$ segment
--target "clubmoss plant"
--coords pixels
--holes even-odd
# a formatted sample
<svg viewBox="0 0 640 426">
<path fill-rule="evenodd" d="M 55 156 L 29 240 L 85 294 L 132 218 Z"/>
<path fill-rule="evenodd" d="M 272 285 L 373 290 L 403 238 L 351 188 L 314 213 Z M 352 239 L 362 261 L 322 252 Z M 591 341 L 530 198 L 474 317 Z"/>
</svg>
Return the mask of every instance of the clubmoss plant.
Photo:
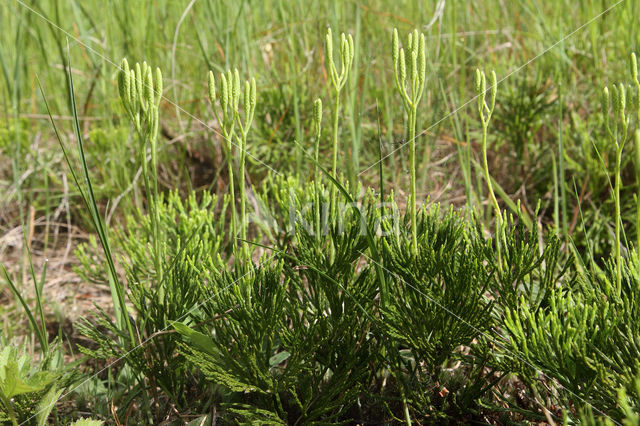
<svg viewBox="0 0 640 426">
<path fill-rule="evenodd" d="M 213 111 L 222 131 L 227 159 L 230 191 L 232 202 L 232 225 L 233 235 L 237 235 L 238 231 L 243 242 L 243 252 L 247 255 L 249 250 L 247 242 L 246 199 L 244 174 L 245 170 L 246 146 L 248 135 L 254 116 L 257 99 L 256 80 L 252 78 L 244 83 L 244 89 L 241 95 L 241 86 L 239 73 L 236 68 L 232 73 L 229 69 L 226 73 L 220 73 L 220 114 L 216 109 L 215 105 L 216 93 L 216 86 L 213 72 L 209 71 L 208 78 L 209 98 L 212 104 Z M 233 144 L 239 149 L 240 206 L 240 226 L 238 226 L 235 205 L 235 200 L 233 172 Z M 240 100 L 241 96 L 245 116 L 240 115 Z M 235 250 L 235 238 L 232 243 Z M 233 143 L 234 137 L 237 143 Z M 238 132 L 235 131 L 237 125 Z"/>
<path fill-rule="evenodd" d="M 400 48 L 397 29 L 394 29 L 392 39 L 392 56 L 396 87 L 402 98 L 405 111 L 408 116 L 408 124 L 410 155 L 410 198 L 409 203 L 411 215 L 412 245 L 413 254 L 417 254 L 416 181 L 416 171 L 415 148 L 417 117 L 417 108 L 423 93 L 426 76 L 426 69 L 425 36 L 416 30 L 408 36 L 409 68 L 408 82 L 407 78 L 407 67 L 404 48 Z"/>
<path fill-rule="evenodd" d="M 333 89 L 334 99 L 332 145 L 332 176 L 337 179 L 337 157 L 339 148 L 338 141 L 338 127 L 340 104 L 340 93 L 347 81 L 353 60 L 354 54 L 354 43 L 351 35 L 341 34 L 340 47 L 340 72 L 338 72 L 333 55 L 333 39 L 331 29 L 328 27 L 326 37 L 326 55 L 328 59 L 329 72 Z M 330 199 L 332 213 L 334 211 L 336 199 L 336 189 L 332 185 Z"/>
<path fill-rule="evenodd" d="M 209 98 L 212 105 L 212 110 L 221 130 L 223 139 L 223 148 L 227 161 L 229 187 L 231 215 L 230 234 L 232 247 L 234 251 L 236 247 L 237 225 L 237 215 L 235 203 L 235 190 L 233 166 L 233 140 L 235 132 L 235 114 L 239 101 L 239 89 L 233 89 L 239 87 L 239 75 L 236 69 L 234 73 L 229 70 L 225 73 L 221 73 L 219 80 L 219 89 L 220 113 L 216 108 L 216 83 L 213 72 L 209 70 L 208 79 Z"/>
<path fill-rule="evenodd" d="M 622 153 L 627 137 L 628 128 L 630 119 L 626 111 L 627 101 L 626 92 L 626 88 L 624 84 L 614 85 L 612 87 L 611 95 L 608 87 L 605 87 L 602 94 L 602 105 L 605 127 L 610 139 L 615 146 L 616 150 L 616 156 L 614 172 L 615 178 L 613 200 L 614 198 L 615 210 L 614 216 L 615 224 L 615 248 L 616 270 L 616 294 L 619 295 L 621 290 L 622 269 L 621 242 L 620 232 L 621 226 L 620 194 Z M 612 110 L 614 116 L 613 123 L 609 117 L 609 111 Z"/>
<path fill-rule="evenodd" d="M 481 147 L 482 151 L 483 168 L 483 172 L 487 185 L 489 197 L 494 209 L 495 215 L 495 227 L 496 243 L 498 258 L 498 266 L 502 268 L 501 251 L 502 214 L 494 192 L 489 170 L 487 156 L 487 139 L 489 122 L 494 111 L 497 92 L 497 79 L 494 70 L 491 74 L 490 87 L 490 98 L 488 103 L 486 98 L 487 90 L 487 84 L 485 72 L 476 69 L 476 76 L 475 87 L 477 95 L 477 106 L 482 126 L 482 143 Z"/>
<path fill-rule="evenodd" d="M 130 69 L 126 58 L 122 60 L 118 80 L 119 93 L 123 105 L 138 134 L 140 144 L 139 149 L 145 185 L 149 202 L 149 207 L 154 233 L 153 243 L 154 247 L 154 265 L 157 276 L 158 282 L 162 282 L 164 260 L 162 253 L 161 229 L 159 227 L 159 213 L 157 204 L 159 201 L 157 171 L 157 148 L 159 109 L 163 89 L 162 74 L 158 67 L 153 74 L 151 67 L 144 62 L 142 64 L 136 63 L 134 69 Z M 147 142 L 150 146 L 151 170 L 149 170 L 146 158 Z"/>
<path fill-rule="evenodd" d="M 244 121 L 240 116 L 239 112 L 236 112 L 236 120 L 240 133 L 237 137 L 240 153 L 240 165 L 239 169 L 240 179 L 241 225 L 241 237 L 243 241 L 243 250 L 246 256 L 250 256 L 247 240 L 247 231 L 248 225 L 246 215 L 246 208 L 245 165 L 246 154 L 247 136 L 253 120 L 257 101 L 256 92 L 256 80 L 252 77 L 249 81 L 245 81 L 242 102 L 244 110 Z"/>
</svg>

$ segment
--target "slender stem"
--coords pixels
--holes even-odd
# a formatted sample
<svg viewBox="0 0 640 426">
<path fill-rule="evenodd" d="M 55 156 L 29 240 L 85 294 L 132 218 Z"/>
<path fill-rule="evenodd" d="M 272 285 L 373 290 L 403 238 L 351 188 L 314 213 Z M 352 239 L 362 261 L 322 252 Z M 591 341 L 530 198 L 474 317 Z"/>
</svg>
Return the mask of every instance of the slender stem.
<svg viewBox="0 0 640 426">
<path fill-rule="evenodd" d="M 237 236 L 237 222 L 235 202 L 235 191 L 234 184 L 233 163 L 233 159 L 231 141 L 231 134 L 225 134 L 226 143 L 227 149 L 227 163 L 229 179 L 229 189 L 231 201 L 230 203 L 231 207 L 231 237 L 232 249 L 235 254 L 237 245 L 236 234 Z"/>
<path fill-rule="evenodd" d="M 416 125 L 416 110 L 415 106 L 411 106 L 409 113 L 409 128 L 410 162 L 410 208 L 411 220 L 412 242 L 412 250 L 414 254 L 417 254 L 417 223 L 416 200 L 416 172 L 415 149 Z"/>
<path fill-rule="evenodd" d="M 620 295 L 621 287 L 622 262 L 621 255 L 620 227 L 621 223 L 620 208 L 620 190 L 621 180 L 620 171 L 621 167 L 622 147 L 620 143 L 617 150 L 616 155 L 615 184 L 615 192 L 614 196 L 615 206 L 615 245 L 616 267 L 616 290 L 618 295 Z"/>
<path fill-rule="evenodd" d="M 568 242 L 569 236 L 568 226 L 567 209 L 565 182 L 564 150 L 563 137 L 563 127 L 562 114 L 563 96 L 562 85 L 560 85 L 559 90 L 559 102 L 558 102 L 560 110 L 559 116 L 558 143 L 559 177 L 560 201 L 560 205 L 561 225 L 562 233 L 565 243 Z"/>
<path fill-rule="evenodd" d="M 249 249 L 247 241 L 246 203 L 245 186 L 245 167 L 246 145 L 247 133 L 242 133 L 240 144 L 241 154 L 240 152 L 239 179 L 239 184 L 241 208 L 241 218 L 240 233 L 241 231 L 243 257 L 249 260 Z"/>
<path fill-rule="evenodd" d="M 140 158 L 142 169 L 142 173 L 144 181 L 145 189 L 147 196 L 150 196 L 149 166 L 146 160 L 146 152 L 145 135 L 143 134 L 141 129 L 138 129 L 138 132 L 140 140 Z M 151 203 L 151 200 L 149 198 L 148 203 Z M 151 208 L 149 205 L 148 207 L 149 211 Z"/>
<path fill-rule="evenodd" d="M 149 214 L 151 222 L 151 230 L 154 250 L 153 251 L 152 258 L 156 275 L 156 282 L 161 283 L 163 278 L 162 257 L 160 253 L 159 222 L 158 197 L 157 174 L 157 166 L 156 143 L 154 139 L 154 135 L 149 133 L 148 129 L 138 128 L 138 134 L 140 139 L 142 168 L 148 204 Z M 147 140 L 149 141 L 151 157 L 151 172 L 147 163 L 146 152 Z"/>
<path fill-rule="evenodd" d="M 158 284 L 163 282 L 163 256 L 161 252 L 160 222 L 158 184 L 157 161 L 157 136 L 152 133 L 150 139 L 151 155 L 151 163 L 152 169 L 151 173 L 153 192 L 150 202 L 152 226 L 153 226 L 153 232 L 155 255 L 154 253 L 157 280 Z M 162 289 L 158 290 L 162 292 Z"/>
<path fill-rule="evenodd" d="M 332 136 L 333 142 L 332 165 L 332 174 L 335 179 L 338 180 L 337 171 L 338 142 L 338 127 L 339 119 L 340 97 L 340 93 L 339 89 L 335 91 L 335 96 L 333 116 L 333 131 Z M 331 203 L 331 213 L 333 214 L 336 210 L 335 211 L 336 196 L 336 192 L 335 185 L 332 185 L 331 188 L 330 205 Z"/>
<path fill-rule="evenodd" d="M 406 397 L 404 394 L 404 389 L 403 391 L 403 409 L 405 417 L 405 423 L 407 426 L 411 426 L 412 424 Z"/>
<path fill-rule="evenodd" d="M 319 122 L 316 135 L 314 155 L 315 163 L 314 189 L 315 193 L 315 228 L 316 240 L 320 242 L 321 236 L 321 226 L 320 203 L 320 187 L 319 183 L 320 179 L 320 171 L 318 166 L 319 162 L 319 143 L 321 132 Z"/>
<path fill-rule="evenodd" d="M 320 204 L 320 197 L 319 174 L 317 170 L 317 165 L 316 170 L 314 181 L 315 199 L 315 207 L 314 211 L 315 219 L 315 230 L 316 240 L 320 241 L 322 233 L 321 223 Z M 316 164 L 318 159 L 316 154 Z"/>
<path fill-rule="evenodd" d="M 482 146 L 483 166 L 484 176 L 487 184 L 490 200 L 494 208 L 495 216 L 495 235 L 499 269 L 502 270 L 501 243 L 501 239 L 502 217 L 499 206 L 493 188 L 488 166 L 487 153 L 487 134 L 488 124 L 484 117 L 482 120 Z"/>
</svg>

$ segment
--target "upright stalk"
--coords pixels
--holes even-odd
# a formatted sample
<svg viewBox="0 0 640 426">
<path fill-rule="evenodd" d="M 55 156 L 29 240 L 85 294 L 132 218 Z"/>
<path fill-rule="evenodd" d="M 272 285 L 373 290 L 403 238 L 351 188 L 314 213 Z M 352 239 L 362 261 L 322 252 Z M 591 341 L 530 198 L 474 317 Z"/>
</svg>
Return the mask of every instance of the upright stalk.
<svg viewBox="0 0 640 426">
<path fill-rule="evenodd" d="M 220 98 L 220 114 L 216 107 L 216 84 L 213 72 L 209 70 L 208 77 L 208 81 L 209 97 L 214 115 L 220 127 L 223 139 L 223 146 L 226 158 L 228 173 L 231 214 L 230 225 L 231 233 L 231 243 L 233 252 L 236 252 L 237 244 L 236 236 L 238 231 L 237 226 L 237 219 L 233 165 L 233 141 L 235 133 L 235 113 L 239 99 L 239 90 L 234 90 L 236 78 L 239 86 L 239 75 L 228 70 L 226 74 L 221 72 L 219 80 Z"/>
<path fill-rule="evenodd" d="M 487 147 L 488 127 L 495 105 L 497 90 L 497 80 L 495 72 L 492 70 L 489 92 L 490 90 L 490 99 L 488 103 L 486 98 L 487 90 L 487 85 L 485 73 L 477 69 L 476 72 L 476 88 L 478 104 L 478 110 L 482 126 L 482 142 L 481 146 L 483 165 L 483 172 L 487 185 L 489 197 L 494 209 L 495 223 L 495 235 L 498 258 L 498 263 L 500 270 L 502 266 L 502 214 L 496 197 L 494 192 L 489 170 L 487 156 Z"/>
<path fill-rule="evenodd" d="M 315 141 L 314 154 L 315 164 L 314 181 L 315 203 L 314 213 L 315 217 L 315 232 L 316 240 L 320 242 L 321 236 L 320 192 L 319 181 L 320 183 L 320 171 L 318 166 L 319 162 L 319 143 L 321 135 L 322 113 L 322 102 L 320 99 L 316 99 L 314 103 L 314 121 L 316 134 L 315 135 Z"/>
<path fill-rule="evenodd" d="M 247 228 L 248 226 L 246 218 L 246 202 L 245 171 L 246 149 L 246 135 L 242 134 L 236 138 L 238 138 L 240 154 L 239 159 L 239 185 L 240 207 L 240 237 L 242 241 L 242 253 L 244 259 L 248 259 L 246 256 L 249 250 L 247 240 Z"/>
<path fill-rule="evenodd" d="M 242 240 L 242 259 L 248 259 L 250 254 L 247 239 L 247 227 L 246 208 L 245 169 L 246 149 L 248 134 L 253 120 L 256 103 L 256 83 L 254 77 L 244 83 L 244 89 L 241 95 L 241 90 L 239 73 L 236 68 L 232 73 L 229 69 L 226 73 L 220 73 L 220 115 L 216 107 L 216 87 L 215 80 L 212 70 L 208 75 L 209 98 L 212 104 L 214 114 L 221 128 L 225 143 L 228 169 L 230 194 L 232 201 L 232 220 L 231 227 L 233 231 L 233 236 L 232 246 L 235 253 L 237 246 L 235 236 L 239 233 Z M 235 137 L 239 151 L 240 226 L 238 224 L 235 207 L 235 196 L 233 172 L 233 141 Z M 241 97 L 245 116 L 241 118 L 239 106 Z M 235 132 L 236 125 L 239 131 Z"/>
<path fill-rule="evenodd" d="M 415 147 L 418 104 L 423 94 L 426 76 L 426 59 L 425 36 L 416 30 L 409 34 L 408 39 L 409 65 L 409 75 L 407 81 L 407 67 L 404 48 L 400 48 L 397 29 L 394 29 L 392 39 L 392 55 L 396 87 L 402 98 L 404 107 L 408 117 L 408 122 L 410 175 L 410 194 L 409 205 L 411 221 L 412 252 L 417 255 L 417 226 L 416 171 Z"/>
<path fill-rule="evenodd" d="M 159 105 L 162 98 L 163 85 L 161 72 L 157 67 L 154 74 L 151 68 L 144 61 L 142 64 L 136 63 L 134 68 L 130 69 L 127 60 L 123 59 L 119 76 L 119 92 L 124 107 L 137 132 L 140 144 L 141 163 L 147 196 L 152 229 L 153 253 L 153 259 L 157 283 L 163 283 L 164 260 L 159 213 L 159 197 L 157 173 L 157 146 L 159 111 Z M 147 162 L 146 154 L 147 143 L 150 147 L 151 171 Z M 158 291 L 163 295 L 161 286 Z"/>
<path fill-rule="evenodd" d="M 416 114 L 415 110 L 411 110 L 408 117 L 409 133 L 409 144 L 410 150 L 409 154 L 410 170 L 410 206 L 412 233 L 412 248 L 414 253 L 417 253 L 417 216 L 416 183 L 416 170 L 415 149 L 416 127 Z"/>
<path fill-rule="evenodd" d="M 417 108 L 423 93 L 426 76 L 426 44 L 424 34 L 420 34 L 415 30 L 408 35 L 409 69 L 409 80 L 407 81 L 407 68 L 404 48 L 400 48 L 397 29 L 394 29 L 392 37 L 392 57 L 396 87 L 403 100 L 403 105 L 408 118 L 408 122 L 410 175 L 410 192 L 409 205 L 411 221 L 411 244 L 413 256 L 418 254 L 417 236 L 416 164 L 415 154 L 416 127 L 417 121 Z M 405 421 L 406 425 L 412 425 L 405 394 L 403 389 L 402 394 Z"/>
<path fill-rule="evenodd" d="M 334 100 L 333 120 L 332 141 L 332 175 L 337 181 L 337 159 L 339 147 L 338 138 L 339 108 L 340 110 L 340 93 L 347 81 L 353 60 L 354 56 L 354 43 L 351 35 L 346 36 L 343 32 L 341 35 L 340 48 L 340 58 L 341 62 L 339 74 L 336 67 L 333 55 L 333 41 L 331 29 L 328 27 L 326 38 L 326 55 L 328 59 L 329 72 L 333 88 Z M 330 202 L 331 214 L 335 213 L 336 195 L 336 190 L 335 185 L 331 185 Z"/>
<path fill-rule="evenodd" d="M 563 88 L 561 84 L 559 87 L 559 100 L 558 104 L 560 109 L 559 117 L 558 140 L 558 149 L 559 181 L 559 196 L 560 200 L 559 213 L 561 216 L 560 222 L 565 245 L 568 241 L 569 237 L 567 213 L 567 208 L 565 184 L 565 175 L 564 152 L 562 112 Z"/>
<path fill-rule="evenodd" d="M 244 258 L 250 260 L 249 248 L 247 238 L 247 231 L 248 225 L 246 215 L 246 198 L 245 175 L 245 166 L 247 137 L 254 115 L 256 103 L 256 83 L 254 77 L 250 81 L 245 82 L 243 94 L 244 123 L 240 117 L 239 112 L 236 112 L 236 120 L 240 133 L 236 135 L 240 151 L 240 191 L 241 213 L 241 234 Z"/>
<path fill-rule="evenodd" d="M 622 266 L 621 245 L 621 214 L 620 203 L 621 171 L 622 153 L 627 137 L 628 126 L 630 120 L 626 112 L 626 88 L 624 84 L 621 84 L 612 86 L 612 94 L 611 96 L 608 87 L 604 87 L 602 98 L 602 104 L 605 126 L 611 140 L 615 146 L 616 150 L 616 159 L 614 171 L 615 176 L 614 191 L 613 195 L 615 210 L 615 239 L 616 279 L 616 292 L 619 296 L 621 289 Z M 612 124 L 609 118 L 609 110 L 613 111 L 614 119 Z"/>
<path fill-rule="evenodd" d="M 152 204 L 152 224 L 154 231 L 154 246 L 157 277 L 157 282 L 162 284 L 164 276 L 164 260 L 162 242 L 160 224 L 159 194 L 158 187 L 157 149 L 158 127 L 158 121 L 159 117 L 158 110 L 159 105 L 162 95 L 162 77 L 159 69 L 156 67 L 156 75 L 154 80 L 151 79 L 150 69 L 147 81 L 147 86 L 156 88 L 149 95 L 151 104 L 155 104 L 155 108 L 150 108 L 150 126 L 149 139 L 151 155 L 151 177 L 153 189 Z M 155 80 L 156 86 L 152 86 Z M 158 97 L 156 102 L 154 96 Z"/>
<path fill-rule="evenodd" d="M 229 192 L 231 212 L 230 226 L 232 239 L 231 243 L 233 252 L 235 252 L 237 248 L 237 240 L 236 238 L 238 230 L 238 222 L 236 205 L 235 189 L 233 167 L 234 169 L 233 160 L 233 150 L 230 142 L 225 142 L 226 150 L 229 185 Z M 223 135 L 226 141 L 230 141 L 231 137 L 225 134 Z"/>
<path fill-rule="evenodd" d="M 334 107 L 332 115 L 332 176 L 337 179 L 337 157 L 339 148 L 338 141 L 338 128 L 339 120 L 340 98 L 340 91 L 335 89 L 334 96 Z M 335 189 L 332 185 L 331 194 L 331 205 L 335 204 Z"/>
<path fill-rule="evenodd" d="M 616 275 L 616 289 L 619 295 L 620 294 L 621 286 L 622 262 L 621 255 L 621 239 L 620 235 L 621 221 L 620 194 L 621 180 L 621 170 L 622 148 L 616 150 L 615 182 L 614 196 L 615 206 L 615 237 Z"/>
</svg>

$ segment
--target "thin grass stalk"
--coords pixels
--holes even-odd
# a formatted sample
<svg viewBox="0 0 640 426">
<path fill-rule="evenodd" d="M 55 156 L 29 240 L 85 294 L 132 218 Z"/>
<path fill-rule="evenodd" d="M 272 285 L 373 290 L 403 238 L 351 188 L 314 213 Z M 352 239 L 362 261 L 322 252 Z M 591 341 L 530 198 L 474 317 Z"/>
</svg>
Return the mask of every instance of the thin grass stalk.
<svg viewBox="0 0 640 426">
<path fill-rule="evenodd" d="M 27 248 L 30 272 L 34 287 L 34 291 L 36 299 L 36 311 L 40 320 L 40 327 L 39 331 L 42 335 L 41 342 L 44 342 L 42 349 L 45 354 L 49 354 L 49 344 L 47 336 L 45 317 L 43 307 L 42 292 L 46 276 L 48 260 L 45 260 L 41 276 L 39 281 L 36 277 L 31 251 L 26 243 L 26 234 L 25 237 L 25 245 Z"/>
<path fill-rule="evenodd" d="M 636 129 L 634 136 L 635 144 L 635 162 L 636 182 L 639 189 L 640 187 L 640 129 Z M 637 239 L 636 244 L 636 251 L 640 256 L 640 198 L 637 193 L 634 196 L 636 203 L 636 235 Z"/>
<path fill-rule="evenodd" d="M 84 178 L 87 189 L 86 197 L 93 221 L 104 251 L 108 266 L 110 285 L 116 294 L 117 303 L 114 303 L 114 308 L 118 309 L 120 313 L 119 320 L 119 326 L 126 329 L 129 334 L 129 346 L 132 346 L 136 340 L 132 324 L 129 319 L 125 301 L 124 289 L 119 280 L 114 263 L 107 232 L 100 215 L 93 189 L 89 175 L 84 150 L 84 146 L 78 119 L 75 101 L 75 97 L 71 73 L 69 70 L 68 75 L 70 82 L 72 106 L 72 112 L 74 120 L 74 125 Z"/>
<path fill-rule="evenodd" d="M 553 190 L 553 216 L 555 229 L 557 230 L 561 229 L 560 220 L 560 204 L 559 187 L 558 189 L 559 183 L 558 170 L 556 163 L 557 162 L 554 155 L 551 155 L 552 171 L 553 184 L 552 182 Z"/>
<path fill-rule="evenodd" d="M 565 171 L 564 152 L 563 123 L 563 94 L 562 85 L 560 85 L 558 91 L 559 117 L 558 124 L 558 169 L 559 175 L 558 180 L 559 187 L 560 215 L 560 219 L 562 234 L 565 242 L 567 242 L 569 238 L 569 233 L 567 211 L 567 201 L 565 183 L 566 175 Z"/>
<path fill-rule="evenodd" d="M 300 112 L 300 79 L 303 75 L 301 68 L 302 61 L 298 60 L 298 46 L 296 42 L 305 44 L 300 32 L 300 27 L 296 26 L 294 21 L 290 20 L 288 13 L 284 6 L 285 2 L 279 0 L 277 4 L 277 11 L 284 27 L 287 31 L 287 35 L 288 49 L 291 55 L 288 59 L 286 69 L 289 75 L 297 76 L 290 81 L 293 99 L 292 102 L 295 127 L 295 139 L 302 142 L 303 135 Z M 295 159 L 296 173 L 299 177 L 303 169 L 303 154 L 301 150 L 301 145 L 296 145 Z"/>
<path fill-rule="evenodd" d="M 360 81 L 359 73 L 360 55 L 361 50 L 360 43 L 362 24 L 362 19 L 360 7 L 356 7 L 355 16 L 354 51 L 353 59 L 350 73 L 356 77 L 350 79 L 348 94 L 348 114 L 351 137 L 351 148 L 350 156 L 351 162 L 347 161 L 347 169 L 349 176 L 349 181 L 351 188 L 357 188 L 357 181 L 360 159 L 360 152 L 362 148 L 362 116 L 357 112 L 362 110 L 362 103 L 364 100 L 364 91 L 357 90 L 359 85 L 366 87 L 369 74 L 367 67 L 362 75 L 362 80 Z M 358 99 L 358 92 L 360 96 Z"/>
<path fill-rule="evenodd" d="M 636 109 L 637 117 L 636 126 L 640 127 L 640 80 L 638 76 L 638 66 L 635 52 L 631 54 L 631 69 L 632 79 L 636 89 Z M 637 128 L 634 135 L 635 145 L 635 167 L 637 188 L 640 192 L 640 128 Z M 638 193 L 634 195 L 636 202 L 636 235 L 637 239 L 636 244 L 636 251 L 640 256 L 640 197 Z"/>
<path fill-rule="evenodd" d="M 298 87 L 294 87 L 293 94 L 293 109 L 295 125 L 295 134 L 297 140 L 302 140 L 303 136 L 302 129 L 300 113 L 300 102 L 298 90 Z M 302 165 L 303 153 L 298 149 L 296 152 L 296 172 L 299 176 L 301 174 L 303 166 Z M 294 75 L 301 75 L 297 71 Z"/>
<path fill-rule="evenodd" d="M 473 189 L 471 183 L 470 163 L 467 160 L 468 150 L 467 152 L 468 140 L 465 143 L 459 142 L 455 144 L 456 148 L 459 166 L 462 172 L 464 182 L 465 196 L 466 203 L 469 207 L 473 205 L 472 193 Z M 462 141 L 464 137 L 461 120 L 458 114 L 451 114 L 449 120 L 454 131 L 455 137 L 457 141 Z M 455 94 L 451 93 L 448 96 L 444 83 L 439 81 L 440 92 L 443 99 L 450 99 L 448 107 L 453 110 L 452 105 L 458 104 L 455 97 Z M 468 208 L 467 216 L 470 212 Z"/>
<path fill-rule="evenodd" d="M 26 225 L 26 214 L 24 210 L 24 196 L 21 181 L 21 160 L 24 156 L 22 153 L 22 144 L 20 138 L 21 123 L 19 118 L 22 92 L 23 56 L 26 51 L 26 39 L 23 37 L 24 33 L 23 26 L 28 26 L 32 15 L 21 9 L 19 16 L 16 17 L 17 27 L 15 31 L 14 47 L 15 57 L 13 64 L 13 69 L 10 75 L 5 53 L 0 46 L 0 60 L 10 103 L 10 108 L 4 109 L 7 116 L 7 123 L 9 123 L 9 114 L 13 123 L 13 132 L 11 132 L 14 148 L 11 160 L 11 166 L 13 181 L 12 185 L 15 189 L 18 207 L 18 215 L 22 228 L 25 229 Z M 26 245 L 24 245 L 20 259 L 21 265 L 21 281 L 25 281 L 26 277 L 26 269 L 28 250 Z"/>
<path fill-rule="evenodd" d="M 43 88 L 39 86 L 51 124 L 75 183 L 89 212 L 103 249 L 107 263 L 111 293 L 117 320 L 117 324 L 120 329 L 127 331 L 129 340 L 126 344 L 127 348 L 133 346 L 136 340 L 133 326 L 129 320 L 128 311 L 125 302 L 124 290 L 119 281 L 115 266 L 107 233 L 98 209 L 87 165 L 82 134 L 79 124 L 73 87 L 73 78 L 71 72 L 67 72 L 68 83 L 70 88 L 70 99 L 73 123 L 86 191 L 83 190 L 54 121 Z M 71 69 L 69 49 L 67 45 L 67 68 Z"/>
<path fill-rule="evenodd" d="M 319 161 L 319 146 L 321 134 L 322 116 L 322 103 L 321 99 L 316 99 L 314 103 L 314 113 L 315 135 L 314 158 L 315 162 L 314 167 L 314 181 L 315 203 L 314 209 L 315 221 L 315 234 L 317 242 L 321 240 L 321 221 L 320 204 L 321 200 L 320 191 L 320 171 L 318 167 Z"/>
<path fill-rule="evenodd" d="M 376 98 L 376 112 L 377 120 L 378 142 L 378 161 L 379 187 L 379 191 L 381 203 L 381 208 L 382 216 L 385 216 L 385 196 L 386 198 L 385 185 L 384 165 L 383 156 L 383 146 L 381 124 L 380 112 L 378 104 L 378 100 Z"/>
<path fill-rule="evenodd" d="M 8 273 L 4 265 L 0 263 L 0 267 L 4 276 L 5 280 L 9 286 L 14 296 L 21 304 L 27 316 L 29 323 L 35 334 L 44 352 L 48 345 L 46 334 L 46 327 L 40 325 L 33 314 L 33 313 L 26 300 L 22 296 L 20 291 Z M 44 319 L 42 315 L 41 318 L 42 324 Z"/>
</svg>

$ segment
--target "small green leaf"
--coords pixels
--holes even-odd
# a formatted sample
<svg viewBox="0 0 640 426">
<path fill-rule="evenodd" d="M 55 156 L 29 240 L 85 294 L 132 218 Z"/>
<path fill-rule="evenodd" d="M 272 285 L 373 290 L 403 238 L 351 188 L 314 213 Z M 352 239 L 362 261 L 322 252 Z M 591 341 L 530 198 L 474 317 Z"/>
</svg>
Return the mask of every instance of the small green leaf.
<svg viewBox="0 0 640 426">
<path fill-rule="evenodd" d="M 213 340 L 208 336 L 202 333 L 196 331 L 184 324 L 179 322 L 174 322 L 173 325 L 177 332 L 184 336 L 201 350 L 213 356 L 217 355 L 217 353 Z"/>
<path fill-rule="evenodd" d="M 39 372 L 30 378 L 21 377 L 21 372 L 18 366 L 18 362 L 14 359 L 9 359 L 3 369 L 0 382 L 0 388 L 3 394 L 8 398 L 27 393 L 41 391 L 53 381 L 54 377 L 52 373 L 46 372 Z"/>
<path fill-rule="evenodd" d="M 46 423 L 48 418 L 56 403 L 60 397 L 64 389 L 57 389 L 55 385 L 50 388 L 50 389 L 44 396 L 40 401 L 37 408 L 36 419 L 38 426 L 44 426 Z"/>
<path fill-rule="evenodd" d="M 274 355 L 269 359 L 269 364 L 271 368 L 280 364 L 289 358 L 291 354 L 285 350 Z"/>
</svg>

